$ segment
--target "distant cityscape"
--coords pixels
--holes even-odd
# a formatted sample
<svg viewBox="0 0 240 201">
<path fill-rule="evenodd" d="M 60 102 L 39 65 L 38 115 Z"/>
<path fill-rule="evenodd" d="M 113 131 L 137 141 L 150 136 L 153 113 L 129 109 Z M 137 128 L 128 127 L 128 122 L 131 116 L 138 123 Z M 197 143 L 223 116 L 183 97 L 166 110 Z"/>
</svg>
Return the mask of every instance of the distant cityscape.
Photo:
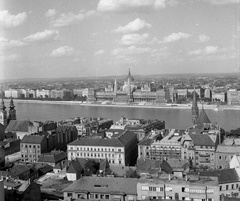
<svg viewBox="0 0 240 201">
<path fill-rule="evenodd" d="M 214 103 L 215 104 L 240 105 L 240 90 L 239 77 L 231 74 L 227 75 L 216 75 L 194 76 L 194 75 L 187 77 L 185 76 L 177 78 L 151 79 L 143 78 L 135 80 L 130 71 L 124 79 L 117 79 L 106 81 L 98 80 L 74 81 L 58 81 L 31 82 L 27 83 L 23 82 L 13 82 L 1 84 L 1 96 L 4 98 L 29 99 L 64 101 L 77 101 L 107 104 L 121 103 L 138 104 L 142 105 L 149 104 L 175 103 L 180 104 L 191 103 L 193 95 L 192 94 L 194 90 L 197 94 L 197 99 L 208 104 Z"/>
</svg>

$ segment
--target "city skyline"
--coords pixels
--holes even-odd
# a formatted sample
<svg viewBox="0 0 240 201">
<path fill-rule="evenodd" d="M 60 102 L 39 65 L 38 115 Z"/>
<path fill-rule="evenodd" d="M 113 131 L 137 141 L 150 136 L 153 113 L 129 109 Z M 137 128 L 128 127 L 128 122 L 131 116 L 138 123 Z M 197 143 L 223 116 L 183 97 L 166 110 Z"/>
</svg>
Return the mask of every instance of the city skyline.
<svg viewBox="0 0 240 201">
<path fill-rule="evenodd" d="M 238 71 L 239 67 L 239 37 L 240 33 L 239 12 L 240 0 L 188 0 L 184 1 L 176 0 L 135 0 L 131 1 L 123 0 L 94 0 L 90 1 L 84 0 L 45 0 L 41 1 L 23 0 L 13 0 L 5 1 L 1 0 L 0 27 L 2 31 L 0 35 L 1 65 L 1 79 L 42 78 L 116 76 L 125 75 L 130 67 L 132 74 L 138 75 L 184 73 L 224 73 Z"/>
</svg>

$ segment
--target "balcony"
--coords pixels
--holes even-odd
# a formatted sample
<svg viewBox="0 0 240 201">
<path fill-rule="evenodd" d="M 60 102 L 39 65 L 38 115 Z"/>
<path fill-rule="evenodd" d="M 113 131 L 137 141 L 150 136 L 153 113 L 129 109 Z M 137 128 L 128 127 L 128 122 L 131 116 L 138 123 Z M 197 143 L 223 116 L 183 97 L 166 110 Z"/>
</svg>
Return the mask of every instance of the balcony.
<svg viewBox="0 0 240 201">
<path fill-rule="evenodd" d="M 210 154 L 208 153 L 200 153 L 199 156 L 202 157 L 210 157 Z"/>
</svg>

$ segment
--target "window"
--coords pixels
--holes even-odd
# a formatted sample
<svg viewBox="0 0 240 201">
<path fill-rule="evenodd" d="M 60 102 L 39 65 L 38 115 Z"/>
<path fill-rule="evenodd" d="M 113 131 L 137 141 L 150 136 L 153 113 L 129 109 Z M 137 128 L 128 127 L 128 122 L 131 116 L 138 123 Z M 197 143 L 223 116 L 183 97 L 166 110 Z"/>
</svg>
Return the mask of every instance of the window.
<svg viewBox="0 0 240 201">
<path fill-rule="evenodd" d="M 105 195 L 105 199 L 110 199 L 110 196 L 109 195 Z"/>
<path fill-rule="evenodd" d="M 149 190 L 148 186 L 142 186 L 141 189 L 142 187 L 142 191 L 148 191 Z"/>
<path fill-rule="evenodd" d="M 234 189 L 234 184 L 232 184 L 232 189 Z"/>
<path fill-rule="evenodd" d="M 156 187 L 149 187 L 149 191 L 156 191 Z"/>
<path fill-rule="evenodd" d="M 222 186 L 220 186 L 219 189 L 219 191 L 222 191 Z"/>
<path fill-rule="evenodd" d="M 118 152 L 121 152 L 121 149 L 118 149 Z"/>
<path fill-rule="evenodd" d="M 226 185 L 226 190 L 228 190 L 228 185 Z"/>
<path fill-rule="evenodd" d="M 99 195 L 97 194 L 95 194 L 95 199 L 98 199 Z"/>
<path fill-rule="evenodd" d="M 67 197 L 72 197 L 72 193 L 67 193 Z"/>
<path fill-rule="evenodd" d="M 29 145 L 29 148 L 31 148 L 31 145 Z"/>
<path fill-rule="evenodd" d="M 222 158 L 220 154 L 219 159 L 220 161 Z"/>
<path fill-rule="evenodd" d="M 94 199 L 94 194 L 90 194 L 90 198 L 93 199 Z"/>
</svg>

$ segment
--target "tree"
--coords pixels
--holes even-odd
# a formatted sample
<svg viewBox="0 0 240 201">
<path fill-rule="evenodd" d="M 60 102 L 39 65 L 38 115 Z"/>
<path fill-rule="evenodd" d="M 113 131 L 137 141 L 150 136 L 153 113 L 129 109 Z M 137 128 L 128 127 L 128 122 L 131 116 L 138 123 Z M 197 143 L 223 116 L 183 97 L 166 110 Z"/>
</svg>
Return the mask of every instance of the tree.
<svg viewBox="0 0 240 201">
<path fill-rule="evenodd" d="M 84 176 L 92 176 L 90 175 L 98 173 L 99 169 L 99 165 L 100 167 L 99 163 L 98 163 L 93 160 L 88 160 L 85 165 L 84 168 Z"/>
<path fill-rule="evenodd" d="M 137 174 L 136 170 L 134 170 L 130 168 L 128 168 L 130 169 L 126 171 L 126 177 L 129 178 L 138 178 L 141 177 Z"/>
</svg>

